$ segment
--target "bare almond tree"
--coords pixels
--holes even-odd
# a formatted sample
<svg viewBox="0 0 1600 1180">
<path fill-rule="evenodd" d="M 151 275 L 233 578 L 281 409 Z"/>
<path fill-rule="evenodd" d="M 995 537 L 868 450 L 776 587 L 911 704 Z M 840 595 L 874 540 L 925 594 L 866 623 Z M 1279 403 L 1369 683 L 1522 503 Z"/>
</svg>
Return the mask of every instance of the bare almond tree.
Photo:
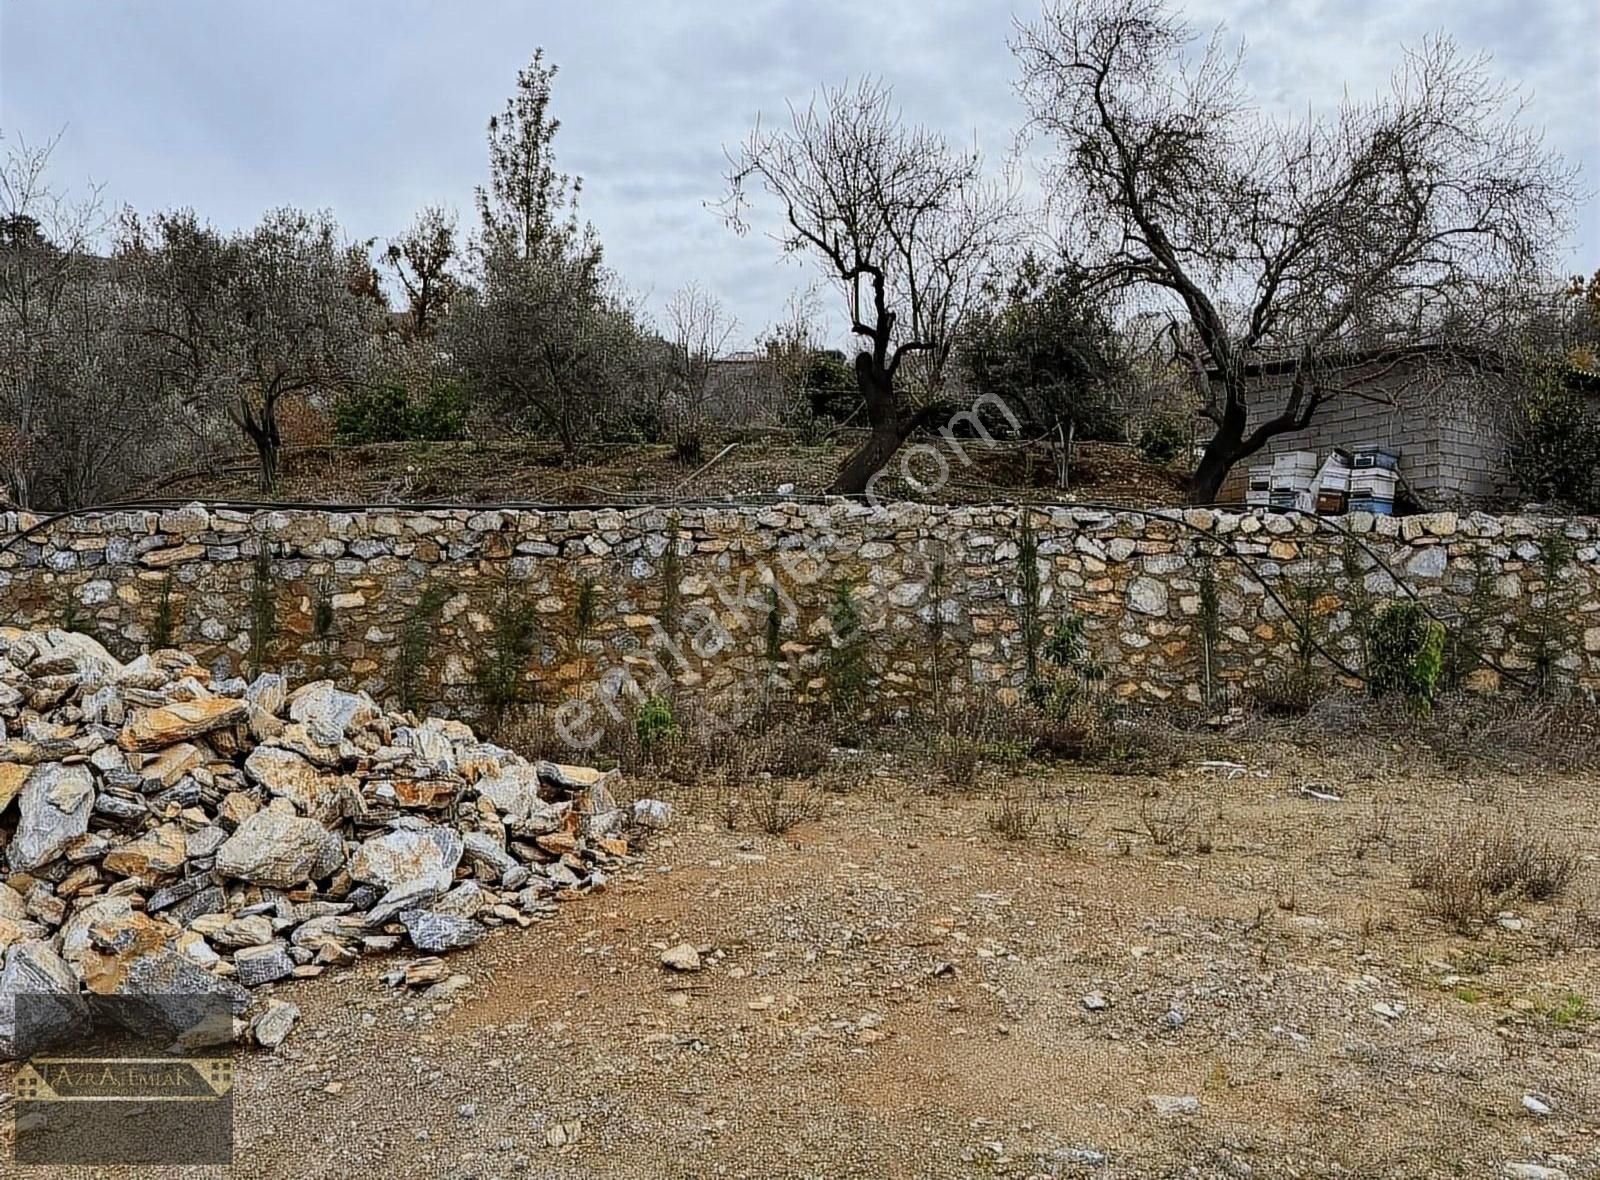
<svg viewBox="0 0 1600 1180">
<path fill-rule="evenodd" d="M 1063 217 L 1067 248 L 1097 281 L 1140 289 L 1172 316 L 1175 353 L 1192 369 L 1202 414 L 1216 427 L 1190 482 L 1194 502 L 1213 501 L 1230 468 L 1278 435 L 1305 429 L 1328 401 L 1365 392 L 1344 385 L 1345 357 L 1376 344 L 1413 348 L 1471 321 L 1485 287 L 1531 287 L 1563 233 L 1574 200 L 1573 174 L 1525 123 L 1516 92 L 1493 79 L 1483 57 L 1465 57 L 1445 38 L 1405 54 L 1387 93 L 1365 102 L 1346 97 L 1332 115 L 1285 119 L 1262 114 L 1239 79 L 1240 54 L 1215 34 L 1196 49 L 1196 36 L 1163 0 L 1048 0 L 1039 22 L 1021 27 L 1013 43 L 1031 127 L 1057 148 L 1048 176 L 1054 210 Z M 1289 365 L 1287 390 L 1275 406 L 1247 405 L 1248 376 L 1267 358 Z"/>
<path fill-rule="evenodd" d="M 92 243 L 105 225 L 99 189 L 91 189 L 75 201 L 51 185 L 47 171 L 56 140 L 35 147 L 18 138 L 0 160 L 0 460 L 12 496 L 22 506 L 33 503 L 41 443 L 63 364 L 75 351 L 74 313 L 82 307 L 85 288 L 96 276 L 97 260 Z"/>
<path fill-rule="evenodd" d="M 781 206 L 785 225 L 778 237 L 784 251 L 809 257 L 844 296 L 852 333 L 862 341 L 854 365 L 870 436 L 842 465 L 830 492 L 859 495 L 932 410 L 925 393 L 937 387 L 960 324 L 976 302 L 983 278 L 1015 240 L 1019 225 L 1013 193 L 985 177 L 978 152 L 953 149 L 937 132 L 903 123 L 887 85 L 867 80 L 823 91 L 804 107 L 791 107 L 789 125 L 768 129 L 759 123 L 732 159 L 726 208 L 732 226 L 743 233 L 752 189 L 761 189 Z M 904 393 L 902 366 L 918 357 L 924 400 L 917 406 Z"/>
<path fill-rule="evenodd" d="M 664 335 L 671 355 L 673 393 L 678 404 L 673 409 L 677 428 L 694 430 L 703 424 L 715 363 L 723 353 L 737 328 L 737 321 L 727 314 L 720 299 L 692 281 L 676 292 L 667 303 Z"/>
</svg>

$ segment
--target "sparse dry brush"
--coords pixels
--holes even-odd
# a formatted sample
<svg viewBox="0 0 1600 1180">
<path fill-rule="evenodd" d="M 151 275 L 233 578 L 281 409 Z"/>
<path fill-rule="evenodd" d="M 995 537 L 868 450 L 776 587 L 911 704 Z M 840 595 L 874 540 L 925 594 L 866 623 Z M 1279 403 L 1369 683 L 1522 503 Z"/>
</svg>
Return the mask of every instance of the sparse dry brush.
<svg viewBox="0 0 1600 1180">
<path fill-rule="evenodd" d="M 749 806 L 761 830 L 772 835 L 780 835 L 801 824 L 818 820 L 823 815 L 823 800 L 813 792 L 806 788 L 774 779 L 758 787 L 749 793 Z"/>
<path fill-rule="evenodd" d="M 1158 789 L 1141 799 L 1139 814 L 1142 826 L 1153 844 L 1167 852 L 1178 855 L 1189 852 L 1210 853 L 1214 848 L 1217 817 L 1216 811 L 1195 792 L 1179 789 L 1164 795 Z"/>
<path fill-rule="evenodd" d="M 1012 787 L 1005 791 L 991 809 L 987 817 L 988 827 L 1007 840 L 1017 842 L 1025 840 L 1033 833 L 1042 816 L 1042 808 L 1036 795 L 1018 787 Z"/>
<path fill-rule="evenodd" d="M 983 752 L 979 743 L 969 738 L 959 735 L 945 733 L 935 735 L 931 751 L 934 768 L 940 780 L 948 787 L 958 790 L 970 788 L 976 785 Z"/>
<path fill-rule="evenodd" d="M 1550 901 L 1563 894 L 1577 877 L 1582 859 L 1572 845 L 1537 831 L 1528 821 L 1478 819 L 1460 823 L 1433 834 L 1412 860 L 1410 886 L 1425 893 L 1427 910 L 1464 933 L 1475 933 L 1506 904 L 1519 900 Z"/>
</svg>

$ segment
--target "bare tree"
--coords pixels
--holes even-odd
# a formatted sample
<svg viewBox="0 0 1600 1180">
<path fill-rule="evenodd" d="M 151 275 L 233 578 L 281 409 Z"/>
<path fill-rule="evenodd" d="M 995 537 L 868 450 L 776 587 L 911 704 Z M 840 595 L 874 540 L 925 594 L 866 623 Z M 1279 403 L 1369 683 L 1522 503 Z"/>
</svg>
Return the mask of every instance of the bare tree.
<svg viewBox="0 0 1600 1180">
<path fill-rule="evenodd" d="M 408 304 L 404 334 L 411 339 L 426 340 L 432 338 L 458 285 L 452 269 L 457 259 L 456 217 L 441 207 L 429 206 L 420 212 L 411 226 L 400 236 L 389 241 L 382 254 L 382 261 L 393 273 L 405 294 Z"/>
<path fill-rule="evenodd" d="M 928 401 L 914 407 L 902 394 L 902 367 L 913 355 L 924 361 L 924 390 L 937 387 L 959 325 L 975 301 L 981 281 L 995 259 L 1013 243 L 1017 227 L 1015 202 L 1006 188 L 986 180 L 977 151 L 956 151 L 932 130 L 904 124 L 887 87 L 871 80 L 824 91 L 803 108 L 791 107 L 790 126 L 768 130 L 759 123 L 732 159 L 726 207 L 731 224 L 743 233 L 751 187 L 760 187 L 782 207 L 785 226 L 778 238 L 786 252 L 809 256 L 845 297 L 852 333 L 863 341 L 854 367 L 871 434 L 845 461 L 830 490 L 842 494 L 860 494 L 931 411 Z"/>
<path fill-rule="evenodd" d="M 666 330 L 664 334 L 671 356 L 672 392 L 677 403 L 674 416 L 681 420 L 677 426 L 695 429 L 702 424 L 716 360 L 723 354 L 737 327 L 737 321 L 727 315 L 719 298 L 692 282 L 673 294 L 666 306 Z"/>
<path fill-rule="evenodd" d="M 1160 0 L 1048 0 L 1041 21 L 1021 28 L 1013 44 L 1032 127 L 1054 141 L 1058 153 L 1049 174 L 1054 207 L 1065 218 L 1069 249 L 1097 281 L 1142 289 L 1172 314 L 1174 350 L 1194 373 L 1203 413 L 1216 427 L 1192 478 L 1190 495 L 1198 503 L 1214 499 L 1229 469 L 1278 435 L 1304 429 L 1327 402 L 1366 391 L 1343 386 L 1344 357 L 1373 343 L 1415 345 L 1456 324 L 1484 286 L 1530 283 L 1561 236 L 1573 200 L 1572 173 L 1523 122 L 1515 92 L 1491 79 L 1485 59 L 1464 57 L 1443 38 L 1405 55 L 1388 94 L 1363 102 L 1346 97 L 1332 116 L 1282 120 L 1260 113 L 1239 81 L 1239 56 L 1216 34 L 1193 54 L 1194 33 Z M 1245 394 L 1257 362 L 1288 356 L 1293 368 L 1282 401 L 1253 416 Z"/>
<path fill-rule="evenodd" d="M 105 225 L 99 191 L 94 188 L 75 201 L 51 186 L 47 173 L 56 139 L 36 148 L 18 138 L 0 161 L 0 410 L 0 457 L 12 497 L 21 505 L 31 505 L 43 431 L 65 365 L 82 339 L 83 323 L 73 323 L 87 285 L 94 277 L 93 239 Z"/>
</svg>

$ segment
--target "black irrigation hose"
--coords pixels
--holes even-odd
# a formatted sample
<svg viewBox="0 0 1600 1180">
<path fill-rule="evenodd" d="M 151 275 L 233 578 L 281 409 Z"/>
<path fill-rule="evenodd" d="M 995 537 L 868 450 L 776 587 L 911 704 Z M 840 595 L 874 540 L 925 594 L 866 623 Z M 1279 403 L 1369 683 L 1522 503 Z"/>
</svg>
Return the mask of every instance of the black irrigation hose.
<svg viewBox="0 0 1600 1180">
<path fill-rule="evenodd" d="M 1448 629 L 1454 620 L 1442 617 L 1431 608 L 1426 600 L 1369 545 L 1348 528 L 1337 524 L 1330 518 L 1321 517 L 1298 509 L 1290 509 L 1289 514 L 1307 517 L 1316 521 L 1319 527 L 1334 532 L 1358 547 L 1372 559 L 1375 565 L 1388 575 L 1392 583 L 1399 589 L 1431 620 Z M 1520 687 L 1531 690 L 1537 687 L 1534 683 L 1512 671 L 1485 653 L 1479 651 L 1478 659 L 1483 664 Z"/>
<path fill-rule="evenodd" d="M 1253 565 L 1253 556 L 1239 552 L 1232 542 L 1224 542 L 1215 534 L 1191 524 L 1179 515 L 1157 515 L 1162 512 L 1180 512 L 1184 510 L 1153 510 L 1129 508 L 1091 502 L 1077 502 L 1070 507 L 1117 513 L 1131 513 L 1168 521 L 1199 535 L 1215 545 L 1225 546 L 1227 553 L 1237 561 L 1262 588 L 1264 592 L 1290 620 L 1294 617 L 1288 606 L 1265 578 Z M 1341 672 L 1365 682 L 1366 676 L 1351 668 L 1315 638 L 1306 633 L 1301 639 L 1309 641 L 1314 650 Z M 1026 509 L 1028 505 L 1018 503 L 1017 507 Z"/>
<path fill-rule="evenodd" d="M 1012 501 L 1007 505 L 1023 509 L 1029 508 L 1070 507 L 1117 513 L 1131 513 L 1168 521 L 1199 535 L 1234 558 L 1262 588 L 1265 593 L 1291 621 L 1295 616 L 1273 587 L 1254 566 L 1254 556 L 1239 552 L 1231 541 L 1224 542 L 1217 534 L 1191 524 L 1181 516 L 1183 509 L 1142 509 L 1095 502 L 1075 502 L 1065 505 L 1034 505 Z M 1436 614 L 1408 583 L 1358 535 L 1345 528 L 1334 525 L 1331 519 L 1297 509 L 1288 509 L 1275 514 L 1311 519 L 1320 528 L 1333 532 L 1360 547 L 1431 620 L 1447 627 L 1451 621 Z M 1338 670 L 1365 683 L 1368 678 L 1364 673 L 1350 667 L 1313 636 L 1306 634 L 1300 638 L 1310 643 L 1313 649 Z M 1479 653 L 1481 662 L 1518 686 L 1530 689 L 1535 686 L 1485 653 Z"/>
<path fill-rule="evenodd" d="M 344 504 L 302 501 L 203 500 L 206 507 L 242 511 L 298 510 L 331 512 L 522 511 L 593 511 L 641 508 L 729 508 L 728 499 L 681 498 L 632 504 L 611 502 L 579 504 L 530 501 L 475 505 L 440 503 Z M 1244 568 L 1289 620 L 1295 617 L 1280 595 L 1254 565 L 1254 555 L 1241 553 L 1232 541 L 1223 541 L 1217 534 L 1189 523 L 1182 515 L 1183 509 L 1145 509 L 1094 501 L 1054 502 L 995 501 L 982 506 L 1044 511 L 1061 507 L 1113 513 L 1127 513 L 1171 522 L 1220 547 Z M 66 510 L 45 516 L 0 544 L 0 553 L 9 552 L 28 538 L 66 518 L 119 512 L 183 507 L 195 500 L 148 498 Z M 1313 520 L 1318 529 L 1332 532 L 1360 548 L 1431 620 L 1447 627 L 1451 621 L 1442 617 L 1359 535 L 1327 518 L 1295 508 L 1277 514 Z M 774 493 L 740 497 L 736 506 L 756 506 L 775 503 L 804 503 L 857 502 L 844 497 L 804 494 L 778 495 Z M 1300 639 L 1310 644 L 1316 652 L 1343 674 L 1365 682 L 1366 674 L 1350 667 L 1314 637 L 1306 633 Z M 1479 660 L 1503 677 L 1524 688 L 1533 688 L 1530 682 L 1482 652 Z"/>
</svg>

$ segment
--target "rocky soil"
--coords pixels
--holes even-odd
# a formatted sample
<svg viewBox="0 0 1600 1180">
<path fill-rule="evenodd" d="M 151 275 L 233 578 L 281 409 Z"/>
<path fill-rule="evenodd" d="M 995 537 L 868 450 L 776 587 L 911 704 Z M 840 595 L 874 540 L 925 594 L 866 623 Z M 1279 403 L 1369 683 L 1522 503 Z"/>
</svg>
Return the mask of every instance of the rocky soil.
<svg viewBox="0 0 1600 1180">
<path fill-rule="evenodd" d="M 674 827 L 651 838 L 646 859 L 617 866 L 606 889 L 563 908 L 558 922 L 499 930 L 447 960 L 459 986 L 443 995 L 387 985 L 390 956 L 300 982 L 268 984 L 302 1009 L 300 1029 L 275 1051 L 240 1056 L 236 1177 L 819 1177 L 1502 1177 L 1553 1180 L 1600 1176 L 1600 922 L 1595 901 L 1600 791 L 1591 779 L 1383 770 L 1277 747 L 1240 749 L 1238 768 L 1212 763 L 1145 779 L 1046 769 L 986 773 L 970 793 L 951 794 L 893 759 L 850 793 L 828 796 L 821 818 L 779 835 L 725 824 L 725 791 L 631 784 L 676 804 Z M 1447 822 L 1518 812 L 1585 849 L 1583 877 L 1555 902 L 1521 905 L 1472 937 L 1432 919 L 1409 883 L 1409 858 Z M 1046 810 L 1022 841 L 992 831 L 998 793 L 1021 780 L 1038 788 Z M 1196 838 L 1181 848 L 1153 843 L 1148 820 L 1185 814 L 1178 800 L 1197 802 Z"/>
</svg>

